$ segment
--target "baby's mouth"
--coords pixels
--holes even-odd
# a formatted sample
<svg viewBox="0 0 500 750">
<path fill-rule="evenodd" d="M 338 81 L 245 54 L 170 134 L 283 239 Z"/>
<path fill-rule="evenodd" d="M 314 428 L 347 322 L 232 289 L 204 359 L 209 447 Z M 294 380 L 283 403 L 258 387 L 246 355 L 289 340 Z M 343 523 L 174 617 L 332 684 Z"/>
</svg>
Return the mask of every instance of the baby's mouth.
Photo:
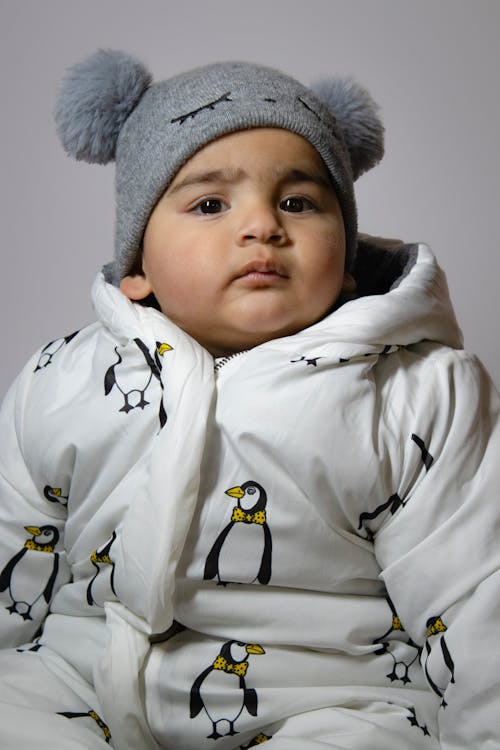
<svg viewBox="0 0 500 750">
<path fill-rule="evenodd" d="M 256 260 L 248 263 L 236 274 L 236 279 L 241 279 L 245 281 L 259 283 L 269 283 L 288 278 L 288 274 L 283 266 L 273 261 Z"/>
</svg>

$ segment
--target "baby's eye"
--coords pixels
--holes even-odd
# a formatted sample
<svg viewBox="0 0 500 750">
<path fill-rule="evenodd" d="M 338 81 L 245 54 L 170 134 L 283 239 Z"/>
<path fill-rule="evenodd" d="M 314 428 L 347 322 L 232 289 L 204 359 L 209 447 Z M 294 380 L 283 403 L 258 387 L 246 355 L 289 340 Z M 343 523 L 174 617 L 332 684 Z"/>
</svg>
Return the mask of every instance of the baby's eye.
<svg viewBox="0 0 500 750">
<path fill-rule="evenodd" d="M 195 206 L 193 210 L 198 213 L 205 214 L 216 214 L 226 209 L 227 207 L 225 203 L 221 199 L 215 198 L 208 198 L 201 201 Z"/>
<path fill-rule="evenodd" d="M 284 211 L 297 213 L 314 210 L 315 207 L 311 200 L 304 197 L 298 196 L 290 196 L 281 201 L 279 205 L 280 209 Z"/>
</svg>

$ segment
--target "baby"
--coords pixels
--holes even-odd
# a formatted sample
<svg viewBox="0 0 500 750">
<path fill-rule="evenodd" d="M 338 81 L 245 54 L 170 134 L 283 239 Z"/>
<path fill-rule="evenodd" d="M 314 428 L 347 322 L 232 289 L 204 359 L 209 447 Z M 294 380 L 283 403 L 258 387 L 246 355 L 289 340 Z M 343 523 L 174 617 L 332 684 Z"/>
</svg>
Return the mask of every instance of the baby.
<svg viewBox="0 0 500 750">
<path fill-rule="evenodd" d="M 154 85 L 144 67 L 128 55 L 103 50 L 69 70 L 55 110 L 60 137 L 70 155 L 92 162 L 116 161 L 117 214 L 115 259 L 99 275 L 92 290 L 97 323 L 52 342 L 35 354 L 8 393 L 1 414 L 0 495 L 0 735 L 3 747 L 159 750 L 243 749 L 265 743 L 269 750 L 350 750 L 500 748 L 500 656 L 495 645 L 499 621 L 500 504 L 497 500 L 500 401 L 481 365 L 464 351 L 442 272 L 428 248 L 358 236 L 353 181 L 383 156 L 383 130 L 373 99 L 354 82 L 332 81 L 311 89 L 275 70 L 245 63 L 217 63 Z"/>
</svg>

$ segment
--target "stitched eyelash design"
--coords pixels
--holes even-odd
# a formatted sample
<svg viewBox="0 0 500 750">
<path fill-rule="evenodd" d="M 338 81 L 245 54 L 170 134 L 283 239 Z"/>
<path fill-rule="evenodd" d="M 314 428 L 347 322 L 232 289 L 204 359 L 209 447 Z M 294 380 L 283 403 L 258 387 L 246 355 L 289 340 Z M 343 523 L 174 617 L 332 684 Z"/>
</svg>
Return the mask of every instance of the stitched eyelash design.
<svg viewBox="0 0 500 750">
<path fill-rule="evenodd" d="M 324 125 L 328 126 L 321 116 L 301 97 L 297 95 L 297 100 L 309 111 Z M 330 113 L 333 121 L 333 126 L 332 131 L 335 137 L 338 138 L 338 134 L 337 125 L 336 119 L 333 113 Z"/>
<path fill-rule="evenodd" d="M 317 119 L 322 122 L 322 119 L 318 113 L 303 99 L 299 96 L 297 98 L 300 103 L 309 111 L 316 116 Z"/>
<path fill-rule="evenodd" d="M 189 119 L 194 118 L 201 112 L 208 109 L 213 110 L 219 104 L 223 102 L 228 102 L 235 101 L 229 97 L 231 97 L 231 92 L 227 92 L 217 99 L 206 104 L 196 109 L 179 116 L 175 118 L 171 119 L 171 124 L 178 123 L 182 125 L 184 123 Z M 297 95 L 297 100 L 321 122 L 325 124 L 322 117 L 301 97 Z M 267 97 L 262 100 L 271 103 L 277 103 L 277 99 Z M 334 134 L 337 135 L 335 131 L 337 129 L 334 129 Z M 335 119 L 332 114 L 333 119 Z"/>
<path fill-rule="evenodd" d="M 197 116 L 201 112 L 207 109 L 214 109 L 216 105 L 222 102 L 228 102 L 232 101 L 230 97 L 231 92 L 227 92 L 215 100 L 194 110 L 172 119 L 171 122 L 172 124 L 177 122 L 180 124 L 182 124 L 189 119 Z"/>
</svg>

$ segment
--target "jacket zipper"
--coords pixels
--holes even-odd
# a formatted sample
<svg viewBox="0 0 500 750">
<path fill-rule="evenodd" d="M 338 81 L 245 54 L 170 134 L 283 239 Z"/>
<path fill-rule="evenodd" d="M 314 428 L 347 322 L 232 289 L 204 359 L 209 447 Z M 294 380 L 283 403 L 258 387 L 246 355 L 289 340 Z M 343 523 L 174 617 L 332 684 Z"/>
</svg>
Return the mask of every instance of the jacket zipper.
<svg viewBox="0 0 500 750">
<path fill-rule="evenodd" d="M 226 357 L 216 358 L 214 362 L 214 370 L 217 374 L 228 362 L 246 352 L 248 350 L 243 350 L 245 351 L 236 352 Z"/>
</svg>

